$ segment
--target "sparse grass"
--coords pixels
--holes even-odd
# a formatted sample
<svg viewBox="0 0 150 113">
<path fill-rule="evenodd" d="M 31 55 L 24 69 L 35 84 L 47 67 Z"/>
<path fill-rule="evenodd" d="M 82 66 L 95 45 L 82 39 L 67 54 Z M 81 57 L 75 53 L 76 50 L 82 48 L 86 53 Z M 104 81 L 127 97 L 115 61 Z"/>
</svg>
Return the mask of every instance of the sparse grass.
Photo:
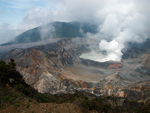
<svg viewBox="0 0 150 113">
<path fill-rule="evenodd" d="M 19 107 L 21 105 L 17 104 L 14 104 L 14 107 Z"/>
<path fill-rule="evenodd" d="M 29 108 L 31 104 L 28 103 L 26 107 L 27 108 Z"/>
<path fill-rule="evenodd" d="M 32 101 L 29 97 L 28 102 L 32 102 Z"/>
<path fill-rule="evenodd" d="M 112 100 L 114 101 L 118 100 L 114 97 L 109 96 L 107 97 L 98 97 L 94 99 L 90 100 L 82 93 L 77 91 L 73 94 L 68 94 L 52 95 L 42 94 L 25 83 L 22 77 L 15 69 L 15 65 L 13 60 L 11 60 L 11 62 L 7 64 L 3 61 L 0 61 L 0 108 L 4 108 L 6 104 L 13 104 L 15 108 L 16 107 L 19 107 L 21 102 L 24 102 L 26 97 L 28 103 L 25 108 L 29 108 L 32 103 L 29 102 L 37 103 L 35 101 L 42 103 L 60 103 L 58 104 L 65 103 L 73 103 L 77 105 L 79 107 L 83 109 L 83 112 L 87 112 L 93 110 L 99 112 L 109 112 L 113 113 L 118 112 L 134 112 L 138 113 L 139 112 L 146 113 L 150 113 L 150 105 L 145 105 L 141 103 L 138 103 L 134 101 L 130 100 L 130 101 L 126 99 L 126 100 L 122 106 L 121 107 L 116 105 L 115 107 L 112 107 L 108 100 Z M 15 81 L 14 83 L 10 83 L 8 78 L 10 77 L 15 79 Z M 7 85 L 11 88 L 6 87 L 6 83 Z M 9 89 L 13 89 L 14 90 L 13 92 Z"/>
</svg>

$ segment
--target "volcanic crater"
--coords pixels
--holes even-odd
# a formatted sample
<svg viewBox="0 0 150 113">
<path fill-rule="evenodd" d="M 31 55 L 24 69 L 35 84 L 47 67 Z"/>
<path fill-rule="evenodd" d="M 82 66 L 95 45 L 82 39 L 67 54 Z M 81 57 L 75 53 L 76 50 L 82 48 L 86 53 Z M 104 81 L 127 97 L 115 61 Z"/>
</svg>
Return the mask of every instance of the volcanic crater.
<svg viewBox="0 0 150 113">
<path fill-rule="evenodd" d="M 29 48 L 17 48 L 10 51 L 0 56 L 2 60 L 9 61 L 10 58 L 14 58 L 17 65 L 17 69 L 22 75 L 25 81 L 30 85 L 42 93 L 54 94 L 63 93 L 74 93 L 76 90 L 85 92 L 92 93 L 98 96 L 107 95 L 111 96 L 112 95 L 120 97 L 127 97 L 140 100 L 142 98 L 148 98 L 149 91 L 150 87 L 150 79 L 149 72 L 150 74 L 149 68 L 150 69 L 149 63 L 150 47 L 145 45 L 150 42 L 148 39 L 144 44 L 138 44 L 134 43 L 132 44 L 128 44 L 128 48 L 123 51 L 122 61 L 113 61 L 99 62 L 99 58 L 104 58 L 106 54 L 98 50 L 98 43 L 96 44 L 94 43 L 99 41 L 92 40 L 90 44 L 86 42 L 84 38 L 80 38 L 78 39 L 61 39 L 61 40 L 43 45 L 34 46 Z M 98 60 L 96 58 L 99 56 Z"/>
</svg>

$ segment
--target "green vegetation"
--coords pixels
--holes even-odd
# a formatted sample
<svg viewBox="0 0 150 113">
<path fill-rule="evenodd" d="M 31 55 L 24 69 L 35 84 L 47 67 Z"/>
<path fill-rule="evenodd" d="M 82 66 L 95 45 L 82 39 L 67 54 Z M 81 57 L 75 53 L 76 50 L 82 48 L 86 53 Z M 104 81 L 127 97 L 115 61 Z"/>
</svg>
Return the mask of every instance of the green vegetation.
<svg viewBox="0 0 150 113">
<path fill-rule="evenodd" d="M 29 108 L 31 104 L 29 103 L 33 102 L 34 104 L 38 104 L 32 100 L 35 100 L 40 103 L 60 103 L 58 104 L 65 103 L 73 103 L 82 108 L 83 110 L 83 112 L 88 112 L 92 110 L 92 111 L 103 112 L 109 113 L 109 112 L 113 113 L 117 112 L 133 112 L 146 113 L 150 112 L 150 105 L 145 105 L 142 103 L 138 103 L 134 101 L 130 101 L 124 98 L 119 98 L 108 96 L 110 97 L 97 97 L 93 95 L 94 99 L 89 99 L 86 95 L 82 93 L 77 91 L 73 94 L 68 94 L 52 95 L 42 94 L 38 92 L 34 89 L 25 83 L 21 75 L 16 71 L 15 67 L 16 65 L 13 59 L 12 60 L 11 58 L 9 63 L 7 63 L 4 61 L 0 61 L 0 107 L 1 109 L 5 108 L 6 104 L 10 104 L 14 105 L 15 108 L 19 107 L 21 102 L 24 102 L 24 99 L 27 98 L 28 100 L 27 105 L 26 103 L 26 108 Z M 125 100 L 121 106 L 116 104 L 114 105 L 115 104 L 112 105 L 111 101 L 116 102 L 116 103 L 122 99 L 124 99 Z"/>
<path fill-rule="evenodd" d="M 36 28 L 29 30 L 16 37 L 16 43 L 23 43 L 34 42 L 41 41 L 41 36 L 39 30 L 39 28 Z"/>
<path fill-rule="evenodd" d="M 53 37 L 54 38 L 70 38 L 81 37 L 85 36 L 83 34 L 88 32 L 92 33 L 96 33 L 97 32 L 97 28 L 99 28 L 95 25 L 92 25 L 88 23 L 72 22 L 67 22 L 69 23 L 63 22 L 52 22 L 54 23 L 47 24 L 47 25 L 34 28 L 27 31 L 26 31 L 18 36 L 17 36 L 13 42 L 9 42 L 1 45 L 8 45 L 22 43 L 37 42 L 42 40 L 43 39 L 48 39 Z M 44 33 L 44 38 L 41 34 L 43 29 L 49 29 L 52 25 L 54 29 L 53 31 L 49 31 L 46 33 Z"/>
<path fill-rule="evenodd" d="M 52 32 L 50 32 L 44 35 L 46 36 L 41 38 L 41 32 L 42 27 L 38 27 L 27 31 L 21 34 L 17 37 L 16 38 L 16 42 L 19 43 L 23 43 L 34 42 L 41 41 L 42 39 L 42 38 L 47 39 L 51 37 L 52 35 L 54 39 L 55 38 L 70 38 L 79 37 L 83 37 L 83 34 L 82 33 L 84 33 L 90 32 L 91 33 L 96 33 L 97 29 L 96 25 L 91 25 L 87 23 L 71 22 L 68 23 L 64 22 L 52 22 L 54 23 L 47 24 L 45 28 L 44 26 L 44 29 L 46 29 L 52 26 L 54 27 L 54 31 Z M 81 33 L 81 28 L 83 31 Z"/>
<path fill-rule="evenodd" d="M 26 107 L 27 108 L 31 105 L 28 103 Z"/>
</svg>

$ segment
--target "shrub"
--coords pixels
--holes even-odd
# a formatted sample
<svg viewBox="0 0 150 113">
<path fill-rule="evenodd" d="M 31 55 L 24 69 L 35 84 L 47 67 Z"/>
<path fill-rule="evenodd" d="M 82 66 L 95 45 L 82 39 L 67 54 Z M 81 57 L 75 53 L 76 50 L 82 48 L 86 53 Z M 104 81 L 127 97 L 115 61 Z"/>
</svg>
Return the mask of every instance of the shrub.
<svg viewBox="0 0 150 113">
<path fill-rule="evenodd" d="M 32 97 L 39 102 L 46 103 L 48 102 L 48 100 L 47 96 L 48 95 L 37 93 Z"/>
<path fill-rule="evenodd" d="M 103 102 L 101 98 L 95 98 L 97 99 L 89 100 L 84 100 L 81 104 L 80 106 L 84 109 L 89 110 L 95 110 L 101 112 L 107 112 L 111 110 L 112 109 L 110 104 L 109 104 L 105 102 Z"/>
</svg>

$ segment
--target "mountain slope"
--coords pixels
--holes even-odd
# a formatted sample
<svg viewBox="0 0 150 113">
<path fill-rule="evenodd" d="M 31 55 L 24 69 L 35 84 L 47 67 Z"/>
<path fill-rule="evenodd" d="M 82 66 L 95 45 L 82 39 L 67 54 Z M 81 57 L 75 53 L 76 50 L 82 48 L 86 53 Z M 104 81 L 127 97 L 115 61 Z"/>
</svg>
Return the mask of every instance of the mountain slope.
<svg viewBox="0 0 150 113">
<path fill-rule="evenodd" d="M 43 40 L 44 40 L 52 38 L 70 38 L 79 37 L 83 37 L 85 33 L 89 32 L 92 33 L 96 33 L 97 31 L 97 26 L 95 25 L 90 24 L 86 23 L 74 22 L 52 22 L 54 23 L 45 24 L 47 25 L 40 26 L 36 28 L 31 29 L 27 31 L 26 31 L 18 36 L 17 36 L 13 42 L 9 42 L 1 45 L 5 45 L 16 44 L 22 43 L 37 42 Z"/>
<path fill-rule="evenodd" d="M 38 93 L 37 91 L 30 86 L 25 83 L 21 75 L 15 69 L 16 64 L 15 64 L 13 59 L 9 59 L 11 60 L 8 64 L 4 61 L 0 61 L 0 113 L 17 113 L 28 112 L 30 113 L 32 110 L 32 113 L 50 113 L 48 112 L 59 113 L 57 112 L 66 113 L 74 112 L 77 113 L 82 113 L 89 112 L 87 113 L 99 112 L 97 113 L 106 112 L 119 112 L 119 113 L 123 112 L 127 112 L 131 113 L 135 112 L 144 113 L 148 113 L 149 111 L 150 106 L 149 104 L 139 103 L 135 101 L 131 100 L 126 99 L 128 98 L 107 97 L 97 97 L 91 94 L 86 93 L 82 92 L 76 92 L 73 94 L 66 94 L 50 95 Z"/>
<path fill-rule="evenodd" d="M 145 53 L 136 52 L 136 50 L 140 50 L 136 47 L 128 50 L 134 50 L 132 51 L 125 51 L 128 53 L 124 53 L 126 59 L 124 59 L 120 62 L 114 62 L 110 61 L 106 62 L 97 62 L 85 59 L 78 57 L 83 53 L 89 52 L 89 46 L 83 38 L 78 39 L 63 39 L 56 42 L 45 45 L 38 46 L 25 49 L 16 49 L 12 50 L 6 54 L 1 58 L 6 61 L 7 61 L 11 58 L 15 59 L 17 66 L 17 70 L 22 74 L 25 81 L 40 92 L 45 93 L 55 94 L 60 93 L 65 93 L 67 92 L 72 93 L 77 90 L 92 93 L 92 92 L 97 95 L 111 95 L 123 97 L 129 97 L 140 100 L 144 94 L 147 99 L 150 87 L 149 86 L 150 82 L 149 69 L 149 65 L 148 60 L 149 62 L 148 45 L 146 50 L 144 47 L 143 50 L 148 52 L 147 54 Z M 92 42 L 95 44 L 95 41 Z"/>
</svg>

